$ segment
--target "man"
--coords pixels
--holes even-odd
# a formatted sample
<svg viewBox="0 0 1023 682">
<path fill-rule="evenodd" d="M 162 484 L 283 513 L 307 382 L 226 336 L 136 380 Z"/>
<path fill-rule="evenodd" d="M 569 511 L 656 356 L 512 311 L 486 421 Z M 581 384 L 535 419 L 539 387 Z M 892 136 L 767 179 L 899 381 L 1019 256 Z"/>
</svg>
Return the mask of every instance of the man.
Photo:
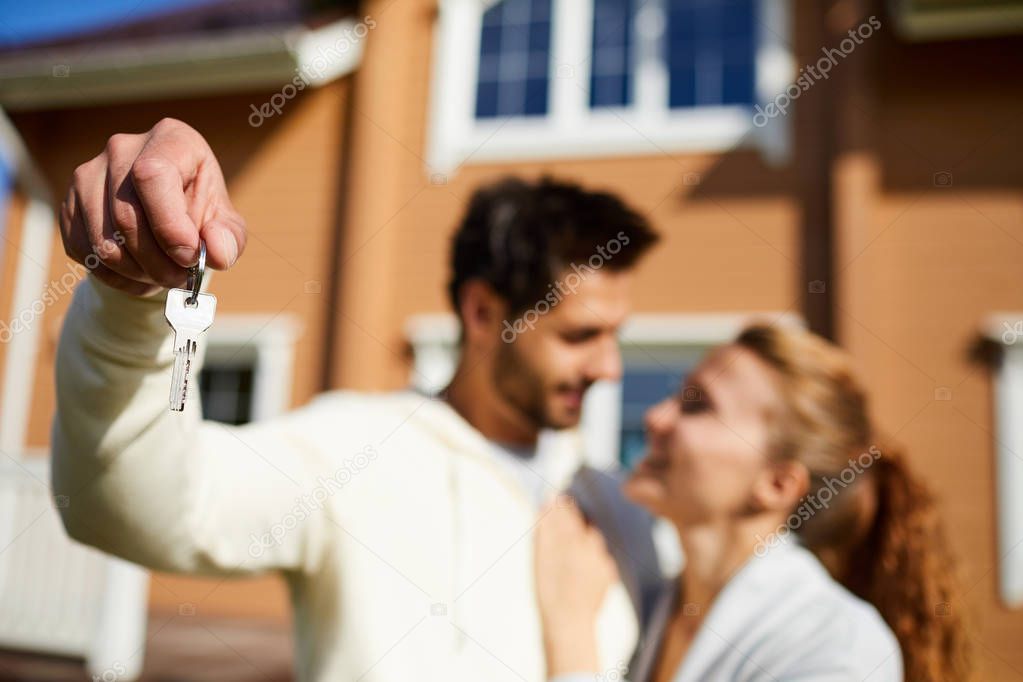
<svg viewBox="0 0 1023 682">
<path fill-rule="evenodd" d="M 628 310 L 630 269 L 656 239 L 644 220 L 612 196 L 553 181 L 507 181 L 476 192 L 453 243 L 451 298 L 462 325 L 460 356 L 454 379 L 441 396 L 332 392 L 281 418 L 237 428 L 203 421 L 194 395 L 183 414 L 166 409 L 172 358 L 162 290 L 182 284 L 203 237 L 212 267 L 228 269 L 245 249 L 245 223 L 232 206 L 216 159 L 199 133 L 179 121 L 163 120 L 145 135 L 114 135 L 104 152 L 77 169 L 62 211 L 61 228 L 67 253 L 81 262 L 94 252 L 102 262 L 77 291 L 65 323 L 57 358 L 58 405 L 53 430 L 53 490 L 73 501 L 61 513 L 71 537 L 154 569 L 230 576 L 278 569 L 288 582 L 295 613 L 296 663 L 301 680 L 542 680 L 545 663 L 533 582 L 531 536 L 541 502 L 569 486 L 617 554 L 623 582 L 605 602 L 600 655 L 609 673 L 620 673 L 635 647 L 645 588 L 657 579 L 645 524 L 617 496 L 609 478 L 582 467 L 576 434 L 585 390 L 596 380 L 618 378 L 622 368 L 615 335 Z M 544 429 L 556 430 L 549 448 L 537 453 L 537 440 Z"/>
</svg>

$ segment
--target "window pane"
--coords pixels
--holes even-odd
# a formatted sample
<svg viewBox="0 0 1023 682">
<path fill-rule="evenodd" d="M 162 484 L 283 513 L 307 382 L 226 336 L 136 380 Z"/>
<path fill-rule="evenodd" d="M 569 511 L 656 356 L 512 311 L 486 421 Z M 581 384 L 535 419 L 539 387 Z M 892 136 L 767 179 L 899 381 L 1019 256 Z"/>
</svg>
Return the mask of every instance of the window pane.
<svg viewBox="0 0 1023 682">
<path fill-rule="evenodd" d="M 543 115 L 547 113 L 550 49 L 550 0 L 503 0 L 484 12 L 481 35 L 476 100 L 476 118 L 489 118 L 506 116 Z"/>
<path fill-rule="evenodd" d="M 591 58 L 590 107 L 615 106 L 625 106 L 631 102 L 631 80 L 632 62 L 631 55 L 633 15 L 633 4 L 631 0 L 594 0 L 593 27 Z"/>
<path fill-rule="evenodd" d="M 254 364 L 225 364 L 207 363 L 200 372 L 199 381 L 203 418 L 236 425 L 247 423 L 251 420 L 253 389 L 255 369 Z"/>
<path fill-rule="evenodd" d="M 755 0 L 668 0 L 668 66 L 670 77 L 669 100 L 671 108 L 731 104 L 753 105 L 755 89 Z"/>
</svg>

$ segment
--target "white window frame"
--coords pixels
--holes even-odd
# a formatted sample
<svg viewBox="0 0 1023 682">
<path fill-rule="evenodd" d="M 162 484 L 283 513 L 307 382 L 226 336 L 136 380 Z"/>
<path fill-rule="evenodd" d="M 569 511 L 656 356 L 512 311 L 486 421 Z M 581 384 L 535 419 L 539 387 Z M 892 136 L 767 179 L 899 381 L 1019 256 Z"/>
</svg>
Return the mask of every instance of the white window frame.
<svg viewBox="0 0 1023 682">
<path fill-rule="evenodd" d="M 668 77 L 666 66 L 635 26 L 645 22 L 634 21 L 635 95 L 632 108 L 589 109 L 593 0 L 552 0 L 550 71 L 551 75 L 547 116 L 511 117 L 478 120 L 474 117 L 482 15 L 494 0 L 440 0 L 436 27 L 427 162 L 429 174 L 449 174 L 464 163 L 643 154 L 726 151 L 738 147 L 757 147 L 771 163 L 783 163 L 789 158 L 791 133 L 787 115 L 770 118 L 763 127 L 754 126 L 752 112 L 744 106 L 699 107 L 673 110 L 667 107 Z M 791 83 L 794 75 L 794 57 L 791 50 L 791 0 L 757 0 L 760 17 L 755 55 L 756 102 L 763 107 Z M 651 0 L 640 10 L 656 24 L 664 25 L 662 0 Z"/>
<path fill-rule="evenodd" d="M 1023 312 L 993 314 L 987 322 L 985 331 L 988 338 L 1001 344 L 1003 352 L 1000 364 L 994 378 L 994 449 L 995 453 L 999 572 L 999 593 L 1003 602 L 1010 608 L 1023 607 L 1023 510 Z"/>
<path fill-rule="evenodd" d="M 290 409 L 294 377 L 295 345 L 300 335 L 301 326 L 294 317 L 285 314 L 271 315 L 247 314 L 221 314 L 207 333 L 205 341 L 201 346 L 205 348 L 204 366 L 217 360 L 228 361 L 240 358 L 254 363 L 251 415 L 251 422 L 263 420 L 283 413 Z"/>
</svg>

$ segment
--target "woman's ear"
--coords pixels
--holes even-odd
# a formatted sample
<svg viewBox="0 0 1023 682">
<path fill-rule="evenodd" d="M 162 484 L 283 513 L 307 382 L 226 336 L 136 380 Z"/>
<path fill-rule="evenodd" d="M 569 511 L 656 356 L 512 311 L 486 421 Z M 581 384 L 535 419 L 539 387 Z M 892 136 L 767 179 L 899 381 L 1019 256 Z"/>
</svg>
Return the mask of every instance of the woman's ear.
<svg viewBox="0 0 1023 682">
<path fill-rule="evenodd" d="M 809 489 L 810 477 L 806 466 L 799 462 L 791 460 L 768 463 L 754 484 L 753 496 L 756 507 L 765 511 L 777 511 L 789 513 Z"/>
</svg>

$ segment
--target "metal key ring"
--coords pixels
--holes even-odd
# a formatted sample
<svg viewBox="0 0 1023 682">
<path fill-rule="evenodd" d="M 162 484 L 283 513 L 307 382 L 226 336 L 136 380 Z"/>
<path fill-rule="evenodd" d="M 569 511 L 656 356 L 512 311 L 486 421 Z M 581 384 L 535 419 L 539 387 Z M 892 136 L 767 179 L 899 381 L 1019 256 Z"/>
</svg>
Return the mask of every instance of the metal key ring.
<svg viewBox="0 0 1023 682">
<path fill-rule="evenodd" d="M 187 288 L 191 290 L 191 294 L 185 301 L 186 305 L 191 306 L 196 305 L 198 296 L 200 292 L 205 272 L 206 256 L 206 248 L 205 241 L 200 239 L 199 259 L 197 265 L 193 266 L 189 269 L 187 284 Z"/>
</svg>

